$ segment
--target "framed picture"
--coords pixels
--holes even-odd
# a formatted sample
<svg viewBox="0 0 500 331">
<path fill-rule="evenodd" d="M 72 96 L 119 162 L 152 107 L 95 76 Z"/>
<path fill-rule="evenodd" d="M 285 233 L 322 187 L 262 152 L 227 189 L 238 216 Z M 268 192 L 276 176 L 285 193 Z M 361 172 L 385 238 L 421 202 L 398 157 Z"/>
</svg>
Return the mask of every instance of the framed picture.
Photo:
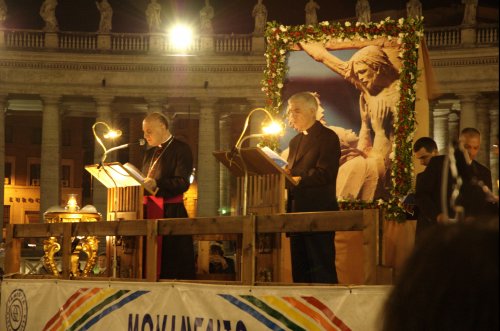
<svg viewBox="0 0 500 331">
<path fill-rule="evenodd" d="M 379 23 L 338 23 L 322 22 L 314 26 L 285 26 L 270 22 L 266 34 L 268 46 L 266 54 L 267 62 L 263 90 L 267 96 L 267 109 L 286 122 L 287 99 L 296 92 L 311 92 L 320 104 L 317 119 L 337 133 L 340 139 L 342 155 L 337 182 L 337 197 L 344 209 L 383 207 L 395 218 L 403 216 L 400 201 L 408 192 L 411 187 L 411 176 L 413 169 L 411 146 L 415 124 L 415 89 L 418 73 L 417 65 L 419 44 L 422 31 L 421 21 L 413 19 L 401 19 L 397 22 L 389 18 Z M 288 127 L 285 134 L 279 141 L 268 142 L 286 155 L 287 142 L 297 133 Z"/>
</svg>

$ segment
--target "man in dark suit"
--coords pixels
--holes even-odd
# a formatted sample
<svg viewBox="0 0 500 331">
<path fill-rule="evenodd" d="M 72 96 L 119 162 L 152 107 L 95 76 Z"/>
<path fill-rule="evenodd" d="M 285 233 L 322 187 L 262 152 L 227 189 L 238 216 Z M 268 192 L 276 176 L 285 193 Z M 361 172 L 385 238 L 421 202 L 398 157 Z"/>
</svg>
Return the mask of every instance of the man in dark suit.
<svg viewBox="0 0 500 331">
<path fill-rule="evenodd" d="M 144 137 L 151 148 L 146 151 L 143 163 L 143 172 L 146 176 L 145 185 L 152 191 L 158 189 L 156 196 L 163 198 L 163 218 L 183 218 L 188 216 L 183 200 L 183 193 L 188 190 L 190 183 L 189 179 L 193 168 L 193 157 L 189 145 L 177 139 L 170 133 L 167 119 L 163 114 L 155 112 L 147 115 L 143 122 Z M 167 279 L 195 279 L 195 271 L 194 252 L 192 236 L 163 236 L 162 241 L 160 278 Z"/>
<path fill-rule="evenodd" d="M 414 143 L 413 148 L 414 153 L 416 158 L 419 160 L 421 165 L 426 166 L 428 165 L 432 157 L 439 155 L 438 148 L 436 142 L 432 138 L 428 137 L 421 137 Z"/>
<path fill-rule="evenodd" d="M 465 152 L 461 150 L 459 146 L 455 146 L 455 164 L 462 183 L 459 194 L 453 204 L 463 207 L 464 218 L 481 218 L 498 212 L 498 206 L 490 202 L 484 192 L 483 186 L 491 190 L 491 171 L 475 160 L 480 146 L 480 132 L 473 128 L 466 128 L 461 131 L 460 142 Z M 445 223 L 455 216 L 455 206 L 450 206 L 454 179 L 448 166 L 447 194 L 446 199 L 447 209 L 443 209 L 441 192 L 443 177 L 443 170 L 447 156 L 434 156 L 430 160 L 425 171 L 417 175 L 416 186 L 416 201 L 419 211 L 415 241 L 418 243 L 426 229 L 438 223 Z"/>
<path fill-rule="evenodd" d="M 290 125 L 299 132 L 290 142 L 289 147 L 288 166 L 287 170 L 297 183 L 288 188 L 288 212 L 305 212 L 338 210 L 336 198 L 336 181 L 338 172 L 340 156 L 340 142 L 336 133 L 322 125 L 316 118 L 316 113 L 318 106 L 316 98 L 310 92 L 303 92 L 293 95 L 288 101 L 288 113 Z M 334 231 L 326 233 L 298 233 L 290 235 L 293 281 L 303 283 L 338 283 L 335 265 Z"/>
<path fill-rule="evenodd" d="M 417 208 L 417 221 L 415 237 L 415 242 L 418 243 L 421 239 L 423 233 L 430 227 L 445 219 L 441 204 L 441 186 L 442 182 L 443 168 L 446 158 L 444 155 L 438 155 L 437 145 L 433 139 L 429 137 L 421 137 L 414 144 L 413 149 L 415 156 L 426 169 L 417 175 L 416 179 L 415 200 Z M 450 173 L 447 188 L 447 201 L 450 196 L 452 188 L 451 181 L 451 175 Z M 449 209 L 448 213 L 453 215 L 453 210 Z"/>
<path fill-rule="evenodd" d="M 498 214 L 498 204 L 492 203 L 489 198 L 489 194 L 485 193 L 485 191 L 491 192 L 492 188 L 492 180 L 491 171 L 486 167 L 475 160 L 480 150 L 481 138 L 480 132 L 474 128 L 465 128 L 461 131 L 459 141 L 467 153 L 464 153 L 465 159 L 465 164 L 459 170 L 463 179 L 464 184 L 461 193 L 460 203 L 464 206 L 466 216 L 475 217 L 489 216 L 495 213 Z"/>
</svg>

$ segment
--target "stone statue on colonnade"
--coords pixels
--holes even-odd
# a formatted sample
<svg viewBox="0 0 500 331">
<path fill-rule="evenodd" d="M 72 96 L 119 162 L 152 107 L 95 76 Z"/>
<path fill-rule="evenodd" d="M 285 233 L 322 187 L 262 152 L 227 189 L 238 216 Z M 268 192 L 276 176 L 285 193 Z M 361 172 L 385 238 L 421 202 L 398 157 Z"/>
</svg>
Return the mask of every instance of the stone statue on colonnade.
<svg viewBox="0 0 500 331">
<path fill-rule="evenodd" d="M 406 5 L 407 13 L 407 17 L 410 18 L 420 18 L 422 15 L 422 5 L 420 1 L 418 0 L 409 0 Z"/>
<path fill-rule="evenodd" d="M 145 13 L 149 29 L 149 32 L 157 32 L 161 31 L 161 20 L 160 16 L 161 12 L 161 5 L 156 1 L 158 0 L 151 0 L 146 9 Z"/>
<path fill-rule="evenodd" d="M 358 22 L 360 22 L 367 23 L 371 21 L 371 12 L 369 2 L 368 0 L 357 0 L 356 7 L 356 15 Z"/>
<path fill-rule="evenodd" d="M 214 16 L 214 10 L 212 6 L 210 5 L 209 0 L 205 0 L 205 6 L 201 9 L 199 13 L 200 17 L 200 32 L 203 34 L 211 34 L 213 33 L 213 29 L 212 20 Z"/>
<path fill-rule="evenodd" d="M 313 24 L 318 24 L 317 13 L 316 11 L 320 9 L 320 6 L 313 0 L 308 0 L 310 1 L 306 3 L 305 10 L 306 15 L 305 18 L 305 23 L 306 25 Z"/>
<path fill-rule="evenodd" d="M 45 0 L 41 5 L 39 13 L 45 23 L 43 30 L 47 32 L 54 32 L 58 31 L 58 24 L 57 19 L 55 15 L 55 10 L 57 6 L 57 0 Z"/>
<path fill-rule="evenodd" d="M 262 0 L 258 0 L 257 4 L 254 7 L 252 11 L 252 17 L 254 17 L 255 21 L 255 26 L 253 34 L 256 36 L 263 36 L 266 28 L 267 18 L 267 14 L 268 14 L 267 10 L 265 6 L 262 2 Z"/>
<path fill-rule="evenodd" d="M 5 0 L 0 0 L 0 27 L 2 27 L 5 20 L 6 20 L 7 16 L 7 6 L 5 2 Z"/>
<path fill-rule="evenodd" d="M 477 23 L 476 16 L 477 12 L 478 0 L 462 0 L 462 2 L 465 6 L 464 10 L 464 14 L 463 18 L 462 25 L 473 25 Z"/>
<path fill-rule="evenodd" d="M 95 2 L 98 9 L 100 12 L 100 20 L 98 32 L 99 33 L 103 34 L 110 33 L 112 28 L 112 19 L 113 11 L 111 6 L 107 0 L 100 0 Z"/>
</svg>

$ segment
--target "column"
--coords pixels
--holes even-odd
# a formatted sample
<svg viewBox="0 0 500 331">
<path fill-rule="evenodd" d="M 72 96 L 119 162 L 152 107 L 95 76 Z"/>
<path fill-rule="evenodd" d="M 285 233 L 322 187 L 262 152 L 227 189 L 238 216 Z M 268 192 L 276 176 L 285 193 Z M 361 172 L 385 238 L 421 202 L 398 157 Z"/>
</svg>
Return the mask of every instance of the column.
<svg viewBox="0 0 500 331">
<path fill-rule="evenodd" d="M 163 103 L 160 98 L 147 98 L 148 108 L 148 113 L 154 112 L 158 112 L 162 113 L 163 111 Z"/>
<path fill-rule="evenodd" d="M 498 146 L 499 140 L 499 130 L 498 125 L 499 117 L 498 98 L 497 96 L 490 105 L 489 110 L 490 136 L 490 140 L 491 144 L 497 144 Z M 493 188 L 493 192 L 498 195 L 498 191 L 499 167 L 499 156 L 490 150 L 490 164 L 489 164 L 492 175 Z"/>
<path fill-rule="evenodd" d="M 5 113 L 7 109 L 7 97 L 4 95 L 0 95 L 0 178 L 5 178 Z M 3 220 L 4 210 L 4 191 L 5 187 L 4 180 L 1 180 L 0 183 L 0 244 L 3 240 L 3 226 L 4 218 Z"/>
<path fill-rule="evenodd" d="M 449 144 L 448 125 L 449 116 L 450 112 L 449 108 L 446 106 L 444 107 L 440 105 L 436 105 L 433 111 L 433 137 L 437 144 L 440 153 L 447 153 Z"/>
<path fill-rule="evenodd" d="M 477 95 L 476 93 L 464 93 L 466 94 L 459 95 L 460 101 L 461 110 L 460 115 L 460 130 L 465 128 L 470 127 L 476 128 L 477 123 L 476 118 L 475 106 Z"/>
<path fill-rule="evenodd" d="M 451 111 L 449 116 L 448 119 L 448 127 L 449 135 L 448 133 L 449 138 L 447 138 L 451 141 L 458 140 L 459 134 L 459 123 L 460 119 L 459 115 L 457 111 Z"/>
<path fill-rule="evenodd" d="M 43 107 L 42 130 L 41 162 L 40 185 L 40 219 L 43 219 L 43 213 L 52 206 L 61 205 L 60 180 L 60 133 L 61 129 L 60 118 L 60 96 L 50 95 L 41 95 Z"/>
<path fill-rule="evenodd" d="M 216 139 L 218 132 L 217 132 L 215 104 L 217 98 L 199 98 L 200 105 L 199 124 L 199 134 L 198 165 L 197 169 L 198 177 L 198 195 L 197 216 L 213 216 L 218 214 L 219 187 L 219 171 L 218 164 L 212 153 L 216 149 L 217 143 Z"/>
<path fill-rule="evenodd" d="M 104 220 L 107 220 L 107 189 L 104 185 L 94 178 L 92 180 L 92 204 L 96 207 L 97 211 L 101 213 Z M 112 127 L 112 118 L 111 103 L 114 97 L 102 96 L 95 98 L 96 104 L 96 122 L 104 122 Z M 100 144 L 96 141 L 94 141 L 94 163 L 99 164 L 101 161 L 103 153 L 104 152 Z M 101 125 L 96 125 L 96 132 L 102 140 L 102 137 L 105 127 Z M 106 162 L 112 161 L 111 157 L 107 156 Z M 106 141 L 102 141 L 106 144 Z"/>
<path fill-rule="evenodd" d="M 476 106 L 477 118 L 477 129 L 481 132 L 481 137 L 480 150 L 477 157 L 477 161 L 486 166 L 489 167 L 489 162 L 490 156 L 489 156 L 491 144 L 490 143 L 490 132 L 489 111 L 488 107 L 490 102 L 491 101 L 484 97 L 478 99 Z"/>
<path fill-rule="evenodd" d="M 231 203 L 230 198 L 230 185 L 231 187 L 230 178 L 231 175 L 227 167 L 222 164 L 219 164 L 219 177 L 220 175 L 219 184 L 220 189 L 219 194 L 219 210 L 221 215 L 230 214 Z M 228 151 L 232 149 L 234 142 L 231 141 L 232 137 L 232 119 L 230 113 L 223 113 L 219 118 L 219 149 L 222 151 Z"/>
</svg>

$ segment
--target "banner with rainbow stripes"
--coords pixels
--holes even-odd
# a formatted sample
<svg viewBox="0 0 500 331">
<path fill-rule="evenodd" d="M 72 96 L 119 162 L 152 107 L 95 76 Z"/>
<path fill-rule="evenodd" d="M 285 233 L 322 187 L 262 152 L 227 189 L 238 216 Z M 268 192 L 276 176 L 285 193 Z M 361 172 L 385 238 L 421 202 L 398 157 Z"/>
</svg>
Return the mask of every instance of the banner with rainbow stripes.
<svg viewBox="0 0 500 331">
<path fill-rule="evenodd" d="M 159 283 L 131 282 L 40 280 L 4 280 L 1 284 L 0 330 L 15 331 L 35 330 L 52 331 L 72 330 L 191 331 L 295 330 L 299 331 L 375 330 L 379 324 L 380 312 L 390 288 L 389 286 L 264 286 L 255 287 L 245 286 L 194 284 L 163 282 Z"/>
</svg>

